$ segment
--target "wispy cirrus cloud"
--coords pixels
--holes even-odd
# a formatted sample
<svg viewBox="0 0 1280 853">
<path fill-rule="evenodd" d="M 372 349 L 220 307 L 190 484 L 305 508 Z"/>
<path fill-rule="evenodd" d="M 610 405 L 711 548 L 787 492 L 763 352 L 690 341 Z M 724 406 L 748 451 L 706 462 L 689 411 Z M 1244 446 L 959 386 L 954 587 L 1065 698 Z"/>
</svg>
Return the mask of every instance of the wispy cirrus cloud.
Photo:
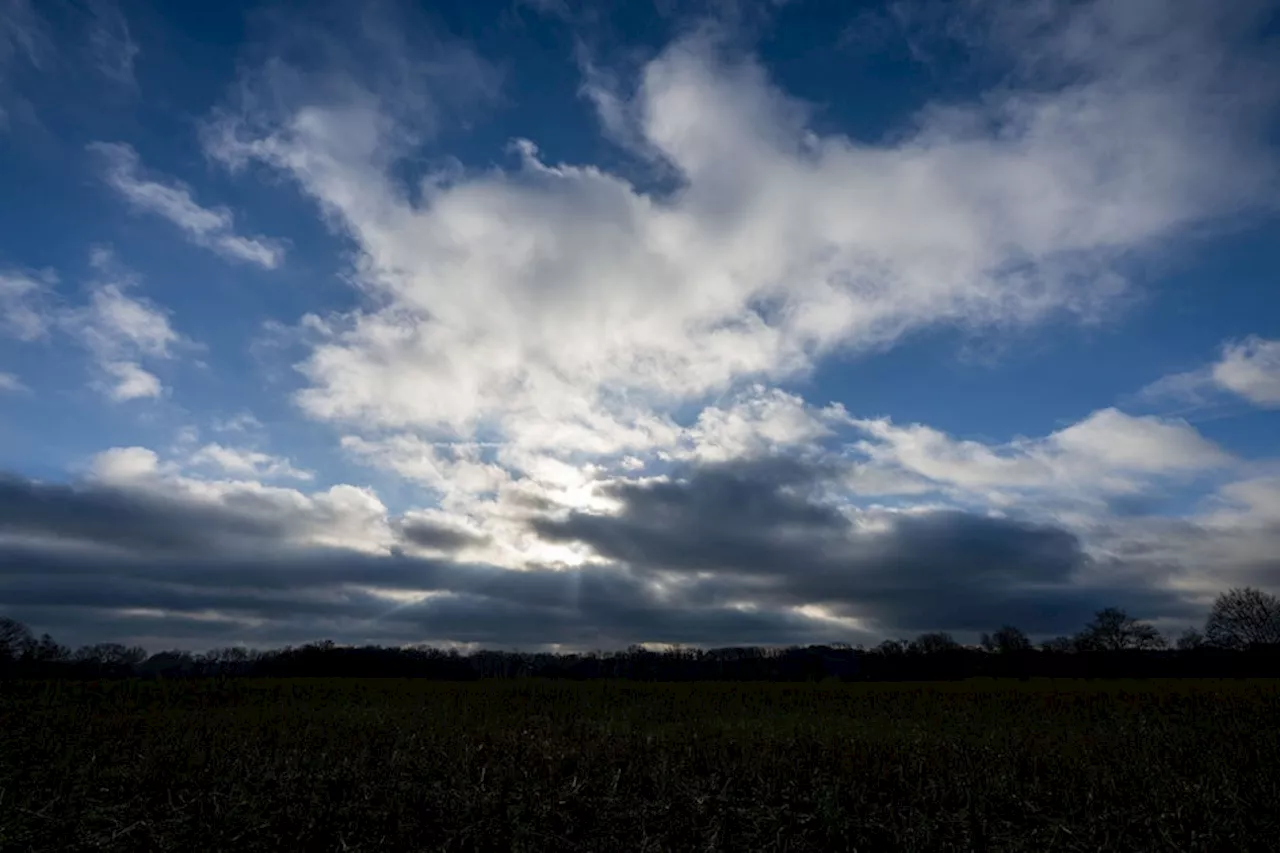
<svg viewBox="0 0 1280 853">
<path fill-rule="evenodd" d="M 0 131 L 8 130 L 11 124 L 11 113 L 15 104 L 26 106 L 26 102 L 15 90 L 11 79 L 22 66 L 39 68 L 47 61 L 51 48 L 48 32 L 43 20 L 36 12 L 36 7 L 28 0 L 0 0 Z"/>
<path fill-rule="evenodd" d="M 56 279 L 49 275 L 30 274 L 14 270 L 0 271 L 0 333 L 27 342 L 38 340 L 46 336 L 53 321 L 54 313 L 52 302 L 51 288 Z"/>
<path fill-rule="evenodd" d="M 234 232 L 234 216 L 228 209 L 203 207 L 194 200 L 190 188 L 178 181 L 166 181 L 144 177 L 137 152 L 128 144 L 96 142 L 88 146 L 105 164 L 104 178 L 109 186 L 126 199 L 133 208 L 160 216 L 182 230 L 191 241 L 231 259 L 253 264 L 268 269 L 274 269 L 283 262 L 285 251 L 283 244 L 270 238 L 256 236 L 248 237 Z"/>
<path fill-rule="evenodd" d="M 88 9 L 90 18 L 89 29 L 89 47 L 94 62 L 101 73 L 116 84 L 129 90 L 137 90 L 137 84 L 134 71 L 135 61 L 141 50 L 132 35 L 127 19 L 115 0 L 91 0 Z"/>
</svg>

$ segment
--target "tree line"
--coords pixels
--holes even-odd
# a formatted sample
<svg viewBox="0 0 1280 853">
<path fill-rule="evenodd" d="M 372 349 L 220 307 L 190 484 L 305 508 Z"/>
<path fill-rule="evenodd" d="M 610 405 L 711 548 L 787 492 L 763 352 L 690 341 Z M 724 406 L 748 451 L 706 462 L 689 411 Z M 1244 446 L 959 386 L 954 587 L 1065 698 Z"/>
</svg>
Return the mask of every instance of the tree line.
<svg viewBox="0 0 1280 853">
<path fill-rule="evenodd" d="M 548 653 L 485 650 L 468 653 L 424 647 L 341 646 L 329 641 L 265 651 L 229 647 L 198 654 L 175 650 L 150 654 L 141 647 L 102 642 L 72 650 L 46 634 L 37 638 L 23 623 L 0 617 L 0 674 L 11 677 L 70 678 L 135 677 L 417 677 L 451 680 L 532 677 L 584 679 L 603 678 L 646 680 L 907 680 L 991 677 L 1202 677 L 1280 675 L 1280 597 L 1247 587 L 1228 590 L 1217 597 L 1202 630 L 1190 629 L 1171 642 L 1150 625 L 1117 608 L 1104 608 L 1077 634 L 1034 643 L 1018 627 L 1006 625 L 982 636 L 978 645 L 964 646 L 944 631 L 921 634 L 913 640 L 890 639 L 870 648 L 840 644 L 795 647 L 738 647 L 703 649 L 672 646 L 658 651 L 637 645 L 616 652 Z"/>
</svg>

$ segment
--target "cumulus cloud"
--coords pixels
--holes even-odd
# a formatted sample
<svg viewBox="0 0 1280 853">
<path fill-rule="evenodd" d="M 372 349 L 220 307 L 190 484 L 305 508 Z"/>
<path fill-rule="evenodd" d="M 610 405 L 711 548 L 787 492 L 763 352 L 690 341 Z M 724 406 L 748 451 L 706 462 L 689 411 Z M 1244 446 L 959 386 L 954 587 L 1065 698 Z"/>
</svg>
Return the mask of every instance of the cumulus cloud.
<svg viewBox="0 0 1280 853">
<path fill-rule="evenodd" d="M 264 484 L 251 477 L 205 478 L 184 473 L 185 466 L 174 460 L 162 461 L 158 454 L 148 448 L 132 447 L 111 449 L 96 456 L 90 467 L 91 479 L 81 492 L 70 486 L 68 494 L 123 494 L 146 503 L 150 501 L 168 504 L 174 513 L 187 513 L 195 518 L 206 512 L 218 517 L 242 519 L 245 529 L 261 530 L 268 541 L 258 545 L 331 547 L 371 552 L 384 551 L 394 540 L 389 531 L 386 508 L 370 490 L 350 485 L 339 485 L 312 493 Z"/>
<path fill-rule="evenodd" d="M 1130 573 L 1157 573 L 1167 577 L 1170 586 L 1205 603 L 1224 588 L 1247 585 L 1274 591 L 1280 587 L 1280 479 L 1273 473 L 1263 473 L 1224 484 L 1205 498 L 1196 512 L 1185 516 L 1142 516 L 1095 519 L 1084 532 L 1096 554 L 1105 555 L 1113 564 L 1127 566 Z"/>
<path fill-rule="evenodd" d="M 266 453 L 246 448 L 233 448 L 224 446 L 215 442 L 205 445 L 194 452 L 189 459 L 190 464 L 209 466 L 220 470 L 229 475 L 262 479 L 283 478 L 309 480 L 314 478 L 313 472 L 296 468 L 289 460 Z"/>
<path fill-rule="evenodd" d="M 455 641 L 507 647 L 561 644 L 584 648 L 663 640 L 702 644 L 806 641 L 835 638 L 830 626 L 790 611 L 753 611 L 675 600 L 649 579 L 615 566 L 555 570 L 534 566 L 521 571 L 424 555 L 462 549 L 482 537 L 425 511 L 394 518 L 370 492 L 344 485 L 313 493 L 264 486 L 250 481 L 198 480 L 172 472 L 145 448 L 121 448 L 96 459 L 91 480 L 77 486 L 49 485 L 7 476 L 0 484 L 0 607 L 69 639 L 147 639 L 200 647 L 235 641 L 277 643 L 330 636 L 341 640 L 390 642 Z"/>
<path fill-rule="evenodd" d="M 494 492 L 512 478 L 504 468 L 485 459 L 485 448 L 477 444 L 434 444 L 410 435 L 397 435 L 376 441 L 370 441 L 354 436 L 344 436 L 341 443 L 344 449 L 367 462 L 394 472 L 404 478 L 421 484 L 443 494 L 458 493 L 472 495 Z"/>
<path fill-rule="evenodd" d="M 105 394 L 114 401 L 121 402 L 138 399 L 155 398 L 162 396 L 164 388 L 158 377 L 133 362 L 109 361 L 101 365 L 103 370 L 110 380 L 101 386 Z"/>
<path fill-rule="evenodd" d="M 116 401 L 158 397 L 165 391 L 159 378 L 141 365 L 141 359 L 164 360 L 174 357 L 177 348 L 189 344 L 171 325 L 166 311 L 147 299 L 130 293 L 137 283 L 135 277 L 119 266 L 109 251 L 98 249 L 92 255 L 91 260 L 100 277 L 90 283 L 86 305 L 60 312 L 57 318 L 59 325 L 92 355 L 103 377 L 97 384 L 106 396 Z"/>
<path fill-rule="evenodd" d="M 190 344 L 172 328 L 168 313 L 151 301 L 131 292 L 138 284 L 136 277 L 118 264 L 110 250 L 99 248 L 92 250 L 90 260 L 97 274 L 88 287 L 84 303 L 70 306 L 53 291 L 57 280 L 52 274 L 0 273 L 0 333 L 27 343 L 49 338 L 52 331 L 58 331 L 89 351 L 100 377 L 93 383 L 107 397 L 117 402 L 161 396 L 165 390 L 159 378 L 143 366 L 142 361 L 172 359 L 179 348 Z"/>
<path fill-rule="evenodd" d="M 683 477 L 648 483 L 619 482 L 612 487 L 623 508 L 613 514 L 576 512 L 535 522 L 542 535 L 588 542 L 601 556 L 663 579 L 685 596 L 721 602 L 748 602 L 757 607 L 808 607 L 845 621 L 850 629 L 882 634 L 898 631 L 948 630 L 969 633 L 1003 621 L 1025 625 L 1038 634 L 1071 630 L 1106 600 L 1152 615 L 1182 616 L 1189 608 L 1156 577 L 1109 583 L 1075 534 L 1055 525 L 950 510 L 901 512 L 849 509 L 824 498 L 824 470 L 777 458 L 767 462 L 737 463 L 697 467 Z"/>
<path fill-rule="evenodd" d="M 849 423 L 849 416 L 838 403 L 816 412 L 797 395 L 757 385 L 740 394 L 727 405 L 709 406 L 703 409 L 687 434 L 692 456 L 702 461 L 713 462 L 775 454 L 790 448 L 811 446 L 834 434 L 833 426 Z"/>
<path fill-rule="evenodd" d="M 918 505 L 906 510 L 851 504 L 836 457 L 768 455 L 717 463 L 689 461 L 660 476 L 596 475 L 601 500 L 577 505 L 545 501 L 498 519 L 441 508 L 392 513 L 370 490 L 344 485 L 308 492 L 242 479 L 201 478 L 146 448 L 125 446 L 99 454 L 80 485 L 50 485 L 14 477 L 0 479 L 0 607 L 40 628 L 78 636 L 206 647 L 233 641 L 268 644 L 330 637 L 349 642 L 454 642 L 498 646 L 620 647 L 634 642 L 739 643 L 871 642 L 885 636 L 946 629 L 965 636 L 1010 621 L 1037 635 L 1071 632 L 1101 606 L 1121 606 L 1142 617 L 1185 622 L 1200 616 L 1214 580 L 1276 584 L 1280 487 L 1268 477 L 1228 484 L 1201 514 L 1181 519 L 1104 520 L 1076 530 L 1050 520 Z M 549 565 L 528 558 L 504 567 L 488 558 L 512 547 L 516 525 L 538 541 L 586 550 L 577 565 Z"/>
<path fill-rule="evenodd" d="M 1045 490 L 1052 494 L 1078 495 L 1139 492 L 1155 478 L 1183 476 L 1228 467 L 1234 459 L 1184 421 L 1151 416 L 1133 417 L 1110 407 L 1093 413 L 1083 420 L 1040 439 L 1021 438 L 997 447 L 973 440 L 958 440 L 925 425 L 895 426 L 888 418 L 853 421 L 868 437 L 855 445 L 876 466 L 917 476 L 941 485 L 993 497 L 1004 491 Z"/>
<path fill-rule="evenodd" d="M 452 554 L 473 546 L 485 544 L 489 537 L 479 531 L 465 528 L 448 518 L 445 513 L 428 511 L 418 511 L 404 516 L 396 522 L 396 528 L 401 538 L 407 543 L 421 549 Z"/>
<path fill-rule="evenodd" d="M 1261 407 L 1280 407 L 1280 342 L 1252 336 L 1242 341 L 1229 343 L 1224 348 L 1221 360 L 1212 366 L 1212 375 L 1215 383 Z"/>
<path fill-rule="evenodd" d="M 1273 204 L 1276 172 L 1266 145 L 1279 76 L 1245 36 L 1259 4 L 1096 2 L 941 4 L 931 25 L 999 69 L 999 85 L 966 101 L 927 104 L 903 126 L 871 142 L 816 130 L 810 107 L 777 88 L 766 68 L 707 29 L 672 42 L 638 70 L 591 68 L 585 92 L 611 138 L 664 174 L 651 186 L 599 165 L 552 162 L 531 139 L 514 139 L 504 165 L 420 173 L 423 144 L 463 107 L 493 97 L 499 75 L 472 52 L 399 24 L 387 8 L 355 18 L 331 9 L 245 61 L 246 74 L 203 128 L 206 152 L 232 170 L 262 165 L 292 179 L 350 244 L 357 308 L 298 318 L 298 407 L 337 428 L 345 455 L 404 480 L 427 505 L 392 511 L 371 489 L 346 485 L 310 490 L 261 482 L 305 473 L 265 451 L 191 439 L 173 461 L 142 448 L 121 448 L 95 459 L 89 482 L 66 487 L 6 480 L 13 515 L 0 514 L 0 602 L 37 624 L 92 625 L 100 634 L 276 642 L 315 638 L 610 647 L 651 640 L 705 644 L 865 640 L 917 630 L 983 631 L 1010 621 L 1035 634 L 1074 630 L 1098 607 L 1117 604 L 1147 619 L 1196 615 L 1212 579 L 1276 575 L 1272 484 L 1264 478 L 1230 483 L 1236 460 L 1182 421 L 1103 409 L 1051 434 L 991 444 L 810 402 L 786 388 L 833 354 L 866 355 L 922 328 L 988 329 L 1100 317 L 1128 287 L 1129 263 L 1211 221 Z M 96 283 L 76 328 L 104 366 L 167 358 L 182 342 L 163 312 L 113 280 Z M 113 186 L 136 206 L 169 218 L 200 244 L 236 255 L 231 214 L 199 205 L 183 184 L 144 176 L 132 148 L 97 143 Z M 1106 504 L 1197 477 L 1217 478 L 1212 500 L 1183 518 L 1109 517 Z M 1236 354 L 1224 381 L 1258 395 L 1258 347 Z"/>
<path fill-rule="evenodd" d="M 90 467 L 91 476 L 96 481 L 118 485 L 131 483 L 158 475 L 163 470 L 158 454 L 148 448 L 132 446 L 111 448 L 96 454 Z"/>
<path fill-rule="evenodd" d="M 132 349 L 145 355 L 163 358 L 171 355 L 173 345 L 179 341 L 179 336 L 172 328 L 165 313 L 146 299 L 129 296 L 124 283 L 105 282 L 91 289 L 88 305 L 78 317 L 89 346 L 96 351 L 105 352 Z"/>
<path fill-rule="evenodd" d="M 1007 84 L 967 103 L 928 106 L 903 132 L 875 144 L 811 130 L 807 107 L 778 89 L 758 62 L 728 56 L 705 35 L 679 39 L 646 65 L 631 86 L 619 86 L 606 121 L 656 154 L 676 178 L 674 190 L 651 190 L 596 166 L 547 162 L 532 140 L 517 140 L 511 167 L 433 175 L 406 187 L 396 166 L 436 115 L 433 81 L 418 75 L 412 99 L 395 97 L 394 60 L 316 72 L 275 59 L 247 79 L 205 132 L 209 153 L 234 168 L 257 161 L 291 176 L 359 250 L 355 274 L 368 302 L 354 311 L 306 318 L 313 348 L 298 367 L 307 384 L 296 399 L 308 415 L 352 428 L 468 444 L 481 434 L 529 453 L 634 459 L 669 450 L 684 434 L 671 415 L 749 386 L 803 376 L 827 353 L 885 346 L 910 330 L 942 324 L 977 326 L 1032 323 L 1062 312 L 1090 318 L 1126 287 L 1124 257 L 1159 245 L 1198 222 L 1269 203 L 1274 174 L 1259 118 L 1271 114 L 1273 91 L 1256 72 L 1261 61 L 1242 39 L 1250 21 L 1242 10 L 1218 17 L 1208 4 L 1144 4 L 1123 14 L 1109 3 L 1062 3 L 1048 16 L 981 5 L 992 40 L 973 48 L 984 55 L 1022 57 Z"/>
<path fill-rule="evenodd" d="M 1222 346 L 1218 360 L 1202 368 L 1166 376 L 1141 389 L 1140 398 L 1151 401 L 1173 399 L 1200 406 L 1209 405 L 1215 396 L 1221 397 L 1224 393 L 1263 408 L 1280 407 L 1280 342 L 1251 335 L 1241 340 L 1226 341 Z"/>
<path fill-rule="evenodd" d="M 95 142 L 88 147 L 105 161 L 105 181 L 135 208 L 161 216 L 182 230 L 193 242 L 233 259 L 272 269 L 280 265 L 284 257 L 284 248 L 279 241 L 261 237 L 246 237 L 235 233 L 233 215 L 224 208 L 206 208 L 197 203 L 188 187 L 177 181 L 165 182 L 146 178 L 141 175 L 141 165 L 136 151 L 127 144 Z"/>
</svg>

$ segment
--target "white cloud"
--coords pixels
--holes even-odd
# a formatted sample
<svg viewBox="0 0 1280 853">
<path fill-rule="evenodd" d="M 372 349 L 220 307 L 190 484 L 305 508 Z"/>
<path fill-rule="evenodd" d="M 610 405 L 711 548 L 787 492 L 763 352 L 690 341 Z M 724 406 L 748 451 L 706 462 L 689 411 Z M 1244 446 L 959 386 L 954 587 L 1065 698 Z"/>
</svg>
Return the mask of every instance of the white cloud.
<svg viewBox="0 0 1280 853">
<path fill-rule="evenodd" d="M 148 356 L 167 358 L 172 354 L 171 349 L 181 338 L 172 328 L 166 314 L 145 298 L 135 298 L 126 293 L 123 285 L 118 283 L 101 283 L 91 290 L 88 305 L 77 317 L 88 346 L 96 351 L 105 352 L 132 350 Z"/>
<path fill-rule="evenodd" d="M 1102 409 L 1075 424 L 1038 440 L 1023 438 L 998 446 L 971 440 L 958 440 L 925 425 L 897 426 L 887 419 L 861 420 L 853 422 L 870 437 L 855 446 L 873 462 L 872 470 L 912 474 L 946 487 L 998 498 L 1001 490 L 1036 490 L 1073 496 L 1086 496 L 1092 493 L 1133 493 L 1141 490 L 1152 478 L 1185 475 L 1230 466 L 1232 457 L 1181 420 L 1129 416 L 1115 409 Z"/>
<path fill-rule="evenodd" d="M 399 435 L 372 441 L 355 436 L 344 436 L 341 442 L 343 448 L 363 460 L 441 493 L 446 497 L 456 494 L 471 496 L 496 491 L 512 479 L 506 470 L 483 457 L 484 448 L 473 444 L 442 444 L 431 443 L 410 435 Z"/>
<path fill-rule="evenodd" d="M 1272 407 L 1280 406 L 1280 340 L 1268 340 L 1252 336 L 1243 341 L 1230 343 L 1225 346 L 1221 360 L 1212 366 L 1212 376 L 1217 384 L 1259 406 Z"/>
<path fill-rule="evenodd" d="M 1218 388 L 1213 380 L 1211 367 L 1166 375 L 1142 388 L 1135 397 L 1141 402 L 1159 402 L 1174 400 L 1200 406 L 1207 402 L 1206 397 Z"/>
<path fill-rule="evenodd" d="M 111 448 L 95 456 L 90 466 L 91 477 L 99 483 L 142 492 L 176 504 L 214 509 L 245 517 L 266 528 L 275 527 L 279 537 L 275 544 L 294 547 L 344 548 L 375 553 L 387 553 L 395 540 L 384 504 L 370 490 L 350 485 L 338 485 L 322 491 L 307 493 L 294 489 L 264 485 L 251 476 L 226 479 L 201 479 L 182 474 L 174 461 L 162 461 L 156 452 L 144 447 Z"/>
<path fill-rule="evenodd" d="M 0 272 L 0 332 L 21 341 L 33 341 L 46 337 L 53 314 L 47 304 L 50 281 L 15 271 Z"/>
<path fill-rule="evenodd" d="M 727 407 L 711 406 L 704 408 L 687 434 L 692 446 L 691 456 L 703 462 L 715 462 L 770 454 L 796 447 L 806 448 L 833 433 L 832 423 L 844 423 L 849 417 L 838 404 L 821 411 L 812 410 L 799 396 L 758 385 L 748 389 Z"/>
<path fill-rule="evenodd" d="M 1172 587 L 1200 597 L 1206 603 L 1225 587 L 1248 585 L 1271 589 L 1275 588 L 1276 556 L 1280 551 L 1280 478 L 1271 472 L 1226 484 L 1204 500 L 1198 510 L 1182 517 L 1142 516 L 1118 519 L 1093 519 L 1079 528 L 1089 543 L 1092 553 L 1109 560 L 1100 566 L 1124 565 L 1137 575 L 1167 576 Z"/>
<path fill-rule="evenodd" d="M 263 429 L 263 424 L 250 412 L 244 411 L 227 418 L 214 420 L 213 429 L 219 432 L 244 433 Z"/>
<path fill-rule="evenodd" d="M 1256 524 L 1274 527 L 1275 523 L 1280 521 L 1280 476 L 1273 475 L 1259 477 L 1227 484 L 1219 490 L 1218 497 L 1223 502 L 1233 506 L 1233 511 L 1228 512 L 1233 521 L 1246 521 Z M 1220 514 L 1215 517 L 1220 521 L 1226 516 Z"/>
<path fill-rule="evenodd" d="M 1138 417 L 1127 415 L 1113 408 L 1096 411 L 1084 420 L 1051 435 L 1048 440 L 1063 456 L 1095 460 L 1101 466 L 1115 470 L 1157 474 L 1169 472 L 1207 469 L 1228 464 L 1231 459 L 1223 450 L 1204 438 L 1185 421 L 1148 416 Z"/>
<path fill-rule="evenodd" d="M 89 351 L 105 380 L 95 383 L 109 398 L 118 401 L 160 397 L 164 389 L 158 377 L 140 364 L 143 359 L 168 359 L 174 356 L 176 347 L 189 343 L 171 327 L 168 314 L 149 300 L 128 293 L 137 284 L 133 276 L 117 264 L 110 250 L 98 248 L 91 253 L 91 263 L 100 277 L 90 283 L 86 303 L 71 308 L 57 302 L 51 287 L 55 280 L 51 274 L 36 276 L 14 272 L 0 273 L 0 332 L 25 342 L 46 338 L 52 329 L 58 329 Z"/>
<path fill-rule="evenodd" d="M 135 208 L 159 215 L 178 227 L 195 243 L 213 250 L 226 257 L 255 264 L 267 269 L 274 269 L 282 263 L 285 249 L 279 241 L 261 237 L 245 237 L 235 233 L 232 213 L 224 208 L 204 208 L 192 198 L 191 189 L 178 181 L 166 183 L 141 177 L 138 154 L 127 144 L 96 142 L 88 146 L 106 162 L 105 181 Z"/>
<path fill-rule="evenodd" d="M 1094 2 L 1022 39 L 1043 70 L 1069 71 L 1067 84 L 1024 76 L 972 103 L 925 109 L 906 133 L 877 145 L 811 132 L 804 106 L 774 88 L 759 65 L 724 60 L 704 39 L 680 40 L 646 66 L 634 93 L 610 102 L 610 132 L 627 129 L 671 168 L 681 184 L 673 193 L 652 193 L 598 167 L 545 163 L 529 141 L 516 144 L 516 167 L 430 177 L 411 191 L 396 176 L 397 161 L 417 125 L 414 112 L 361 70 L 335 69 L 318 88 L 280 62 L 246 84 L 243 113 L 221 112 L 207 134 L 210 153 L 232 166 L 258 160 L 290 174 L 358 248 L 357 279 L 370 301 L 360 310 L 310 320 L 318 341 L 299 367 L 309 383 L 297 399 L 309 415 L 373 433 L 390 431 L 467 445 L 481 435 L 507 445 L 497 463 L 535 453 L 567 459 L 638 456 L 674 447 L 684 434 L 670 417 L 728 391 L 803 375 L 830 352 L 882 347 L 912 329 L 940 324 L 1029 324 L 1061 310 L 1093 318 L 1124 286 L 1122 257 L 1178 235 L 1188 225 L 1267 201 L 1273 165 L 1261 157 L 1257 117 L 1269 112 L 1217 24 L 1186 14 L 1171 23 L 1161 6 L 1117 17 L 1109 4 Z M 977 455 L 963 476 L 1037 480 L 1039 462 Z M 710 412 L 704 425 L 730 443 L 742 425 Z M 1239 92 L 1250 108 L 1218 98 L 1223 88 Z"/>
<path fill-rule="evenodd" d="M 258 451 L 242 448 L 230 448 L 217 443 L 209 443 L 191 454 L 190 464 L 215 467 L 230 475 L 244 477 L 268 479 L 283 478 L 309 480 L 315 478 L 312 472 L 296 468 L 289 460 Z"/>
<path fill-rule="evenodd" d="M 24 383 L 14 374 L 0 371 L 0 392 L 18 392 L 28 390 Z"/>
<path fill-rule="evenodd" d="M 157 476 L 163 471 L 158 454 L 147 448 L 138 446 L 110 448 L 95 455 L 90 464 L 90 475 L 94 480 L 111 485 L 125 485 Z"/>
<path fill-rule="evenodd" d="M 119 268 L 110 252 L 102 249 L 93 251 L 91 261 L 101 277 L 90 284 L 88 301 L 84 306 L 62 312 L 58 319 L 63 329 L 90 352 L 98 366 L 112 381 L 100 384 L 107 396 L 117 401 L 157 397 L 164 391 L 161 381 L 139 363 L 143 359 L 171 359 L 175 353 L 175 348 L 189 343 L 171 327 L 167 312 L 144 297 L 134 297 L 128 291 L 137 284 L 131 275 Z"/>
<path fill-rule="evenodd" d="M 1187 402 L 1198 406 L 1207 405 L 1214 396 L 1226 392 L 1260 407 L 1269 408 L 1280 406 L 1280 342 L 1252 335 L 1238 341 L 1228 341 L 1222 345 L 1219 360 L 1199 369 L 1168 375 L 1144 387 L 1139 395 L 1143 399 L 1153 401 L 1172 399 Z"/>
<path fill-rule="evenodd" d="M 136 363 L 124 361 L 109 361 L 100 366 L 113 381 L 102 386 L 104 391 L 109 398 L 117 402 L 123 402 L 137 399 L 156 398 L 162 396 L 164 388 L 159 378 Z"/>
</svg>

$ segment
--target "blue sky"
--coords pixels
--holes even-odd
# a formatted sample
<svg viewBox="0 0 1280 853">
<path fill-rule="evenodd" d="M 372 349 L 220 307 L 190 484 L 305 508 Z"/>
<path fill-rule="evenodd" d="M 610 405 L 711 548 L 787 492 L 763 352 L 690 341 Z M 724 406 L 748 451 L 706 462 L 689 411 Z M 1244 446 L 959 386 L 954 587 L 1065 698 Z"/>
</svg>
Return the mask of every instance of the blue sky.
<svg viewBox="0 0 1280 853">
<path fill-rule="evenodd" d="M 430 4 L 257 2 L 183 5 L 102 0 L 64 4 L 0 1 L 0 381 L 0 610 L 76 642 L 105 639 L 189 647 L 318 639 L 569 648 L 666 641 L 702 644 L 854 641 L 943 629 L 965 638 L 1011 621 L 1038 637 L 1071 631 L 1096 607 L 1120 605 L 1172 632 L 1199 621 L 1213 593 L 1235 584 L 1280 589 L 1280 213 L 1277 209 L 1278 9 L 1276 2 L 1046 2 L 1016 9 L 1001 3 L 635 2 L 610 6 L 554 0 Z"/>
</svg>

